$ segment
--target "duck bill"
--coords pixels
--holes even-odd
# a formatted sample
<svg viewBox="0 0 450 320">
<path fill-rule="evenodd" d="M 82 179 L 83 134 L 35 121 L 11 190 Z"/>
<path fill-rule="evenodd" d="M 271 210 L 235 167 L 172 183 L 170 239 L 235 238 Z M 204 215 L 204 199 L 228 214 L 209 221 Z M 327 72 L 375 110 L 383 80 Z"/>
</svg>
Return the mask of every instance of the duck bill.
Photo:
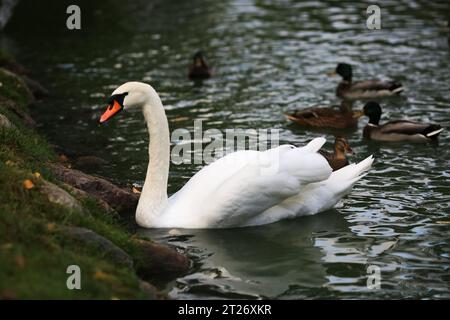
<svg viewBox="0 0 450 320">
<path fill-rule="evenodd" d="M 108 106 L 105 112 L 104 112 L 100 118 L 99 122 L 102 123 L 106 122 L 108 120 L 118 113 L 123 109 L 123 106 L 121 104 L 114 100 L 113 104 Z"/>
<path fill-rule="evenodd" d="M 194 64 L 196 67 L 201 67 L 205 64 L 202 58 L 196 58 Z"/>
<path fill-rule="evenodd" d="M 346 153 L 349 155 L 353 155 L 351 156 L 355 155 L 355 153 L 351 148 L 347 148 Z"/>
<path fill-rule="evenodd" d="M 327 76 L 332 77 L 336 76 L 337 74 L 335 70 L 333 70 L 328 72 L 327 71 Z"/>
<path fill-rule="evenodd" d="M 358 119 L 363 116 L 364 116 L 364 111 L 355 111 L 353 115 L 353 118 Z"/>
</svg>

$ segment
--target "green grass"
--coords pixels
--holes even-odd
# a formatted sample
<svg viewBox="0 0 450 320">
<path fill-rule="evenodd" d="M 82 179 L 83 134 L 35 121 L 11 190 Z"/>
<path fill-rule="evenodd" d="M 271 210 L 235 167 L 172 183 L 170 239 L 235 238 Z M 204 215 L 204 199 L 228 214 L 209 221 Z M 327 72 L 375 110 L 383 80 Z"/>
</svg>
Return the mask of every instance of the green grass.
<svg viewBox="0 0 450 320">
<path fill-rule="evenodd" d="M 83 212 L 73 211 L 49 201 L 47 197 L 39 191 L 39 186 L 46 180 L 63 187 L 46 168 L 46 163 L 57 161 L 57 157 L 45 140 L 32 130 L 23 125 L 18 117 L 0 104 L 0 113 L 7 116 L 16 128 L 0 128 L 0 298 L 89 299 L 126 299 L 146 298 L 139 286 L 139 281 L 134 269 L 119 266 L 94 247 L 83 245 L 67 238 L 59 231 L 58 226 L 76 226 L 88 228 L 105 237 L 132 255 L 135 251 L 131 236 L 114 216 L 104 211 L 93 199 L 79 199 L 83 208 Z M 24 111 L 28 102 L 27 91 L 22 88 L 20 82 L 0 70 L 1 96 L 14 100 Z M 66 284 L 68 276 L 66 272 L 68 265 L 80 265 L 82 290 L 68 290 Z M 27 190 L 22 183 L 27 179 L 32 180 L 34 187 Z M 40 173 L 40 177 L 34 176 L 36 172 Z"/>
</svg>

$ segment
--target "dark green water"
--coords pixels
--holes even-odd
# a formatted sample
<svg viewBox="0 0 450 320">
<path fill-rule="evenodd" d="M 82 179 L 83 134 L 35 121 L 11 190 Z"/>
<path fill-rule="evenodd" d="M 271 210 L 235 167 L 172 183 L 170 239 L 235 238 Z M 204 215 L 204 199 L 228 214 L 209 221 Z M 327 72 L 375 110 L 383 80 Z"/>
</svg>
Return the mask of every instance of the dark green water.
<svg viewBox="0 0 450 320">
<path fill-rule="evenodd" d="M 337 1 L 319 2 L 267 1 L 136 1 L 132 4 L 111 0 L 96 4 L 82 2 L 83 28 L 79 33 L 65 30 L 65 16 L 55 4 L 45 9 L 53 14 L 51 19 L 36 20 L 43 8 L 27 4 L 27 13 L 18 14 L 11 23 L 8 33 L 1 37 L 2 44 L 15 51 L 54 94 L 34 109 L 34 114 L 40 124 L 40 130 L 53 142 L 76 150 L 80 153 L 99 156 L 111 162 L 94 172 L 126 185 L 142 182 L 146 171 L 148 138 L 142 115 L 138 113 L 123 113 L 105 127 L 99 127 L 96 120 L 105 107 L 105 100 L 115 87 L 131 79 L 150 82 L 160 94 L 167 111 L 171 129 L 182 128 L 193 129 L 193 119 L 204 119 L 203 128 L 280 128 L 282 142 L 300 145 L 324 133 L 307 131 L 285 122 L 282 112 L 315 104 L 337 103 L 334 92 L 338 79 L 327 78 L 326 72 L 334 68 L 337 62 L 348 62 L 354 65 L 354 79 L 391 77 L 404 83 L 407 89 L 403 96 L 383 101 L 384 119 L 404 118 L 439 123 L 447 128 L 438 145 L 393 143 L 389 144 L 369 143 L 361 138 L 365 118 L 356 130 L 345 133 L 356 154 L 352 161 L 356 162 L 373 153 L 376 159 L 373 169 L 335 209 L 318 215 L 259 227 L 229 230 L 157 230 L 139 231 L 163 242 L 174 244 L 193 258 L 195 265 L 192 273 L 169 284 L 166 289 L 174 298 L 256 298 L 265 297 L 289 299 L 304 298 L 450 298 L 450 233 L 449 190 L 450 50 L 442 24 L 450 8 L 445 2 L 391 1 L 382 3 L 382 30 L 370 31 L 365 28 L 365 4 Z M 198 48 L 204 49 L 217 75 L 199 86 L 185 79 L 188 59 Z M 200 167 L 192 165 L 171 165 L 169 193 L 177 191 Z M 368 264 L 381 267 L 381 289 L 369 290 L 366 285 Z M 327 133 L 329 149 L 334 136 Z M 360 101 L 354 108 L 363 107 Z"/>
</svg>

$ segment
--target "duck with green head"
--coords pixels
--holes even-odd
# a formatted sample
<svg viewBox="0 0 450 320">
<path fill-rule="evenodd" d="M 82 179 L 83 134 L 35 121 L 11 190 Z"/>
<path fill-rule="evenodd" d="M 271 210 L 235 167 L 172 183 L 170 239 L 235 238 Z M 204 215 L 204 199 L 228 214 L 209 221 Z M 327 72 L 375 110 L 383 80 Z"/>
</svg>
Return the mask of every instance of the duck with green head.
<svg viewBox="0 0 450 320">
<path fill-rule="evenodd" d="M 211 70 L 206 62 L 206 60 L 202 51 L 197 51 L 192 58 L 193 60 L 192 64 L 189 66 L 189 70 L 188 75 L 190 79 L 205 79 L 211 77 L 212 73 Z"/>
<path fill-rule="evenodd" d="M 338 85 L 336 91 L 336 95 L 341 98 L 348 99 L 371 98 L 383 97 L 395 95 L 401 93 L 404 89 L 401 83 L 392 81 L 372 80 L 368 80 L 353 82 L 352 67 L 351 65 L 344 63 L 339 63 L 334 71 L 328 74 L 331 76 L 338 75 L 342 77 L 342 81 Z"/>
<path fill-rule="evenodd" d="M 434 124 L 428 124 L 404 120 L 391 121 L 384 124 L 379 124 L 382 112 L 380 105 L 376 102 L 371 101 L 365 104 L 363 111 L 360 111 L 358 115 L 365 115 L 370 119 L 363 131 L 363 137 L 367 139 L 383 141 L 414 141 L 421 142 L 437 140 L 440 133 L 444 130 L 440 125 Z"/>
</svg>

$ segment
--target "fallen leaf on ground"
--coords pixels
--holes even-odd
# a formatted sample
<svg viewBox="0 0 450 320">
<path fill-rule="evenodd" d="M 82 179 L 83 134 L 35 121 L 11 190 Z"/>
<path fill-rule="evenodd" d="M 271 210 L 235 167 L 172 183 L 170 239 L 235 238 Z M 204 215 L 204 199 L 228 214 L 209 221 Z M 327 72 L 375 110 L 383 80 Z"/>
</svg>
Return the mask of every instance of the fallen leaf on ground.
<svg viewBox="0 0 450 320">
<path fill-rule="evenodd" d="M 40 178 L 41 176 L 42 175 L 38 172 L 35 172 L 34 175 L 36 178 Z"/>
<path fill-rule="evenodd" d="M 140 190 L 134 187 L 132 188 L 132 192 L 136 194 L 140 194 L 142 192 Z"/>
<path fill-rule="evenodd" d="M 23 187 L 28 190 L 33 188 L 34 187 L 34 183 L 29 179 L 27 179 L 23 181 Z"/>
<path fill-rule="evenodd" d="M 94 275 L 94 277 L 97 281 L 98 280 L 106 282 L 109 282 L 115 278 L 113 276 L 109 275 L 104 272 L 100 270 L 97 270 Z"/>
</svg>

